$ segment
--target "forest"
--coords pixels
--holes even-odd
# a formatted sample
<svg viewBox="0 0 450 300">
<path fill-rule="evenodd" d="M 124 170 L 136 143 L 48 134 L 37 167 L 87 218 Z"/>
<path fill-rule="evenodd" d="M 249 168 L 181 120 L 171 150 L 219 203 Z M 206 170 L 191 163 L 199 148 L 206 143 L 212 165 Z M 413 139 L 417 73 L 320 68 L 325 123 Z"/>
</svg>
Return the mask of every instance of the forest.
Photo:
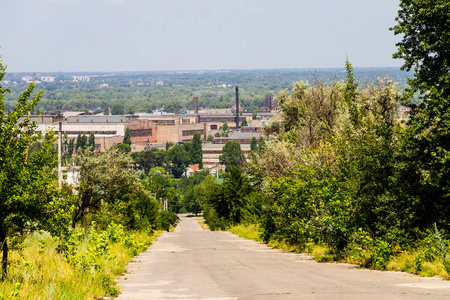
<svg viewBox="0 0 450 300">
<path fill-rule="evenodd" d="M 313 82 L 317 78 L 322 78 L 329 82 L 333 80 L 342 80 L 346 69 L 334 69 L 266 70 L 244 70 L 181 72 L 162 72 L 103 74 L 82 74 L 90 77 L 90 82 L 74 82 L 69 74 L 53 73 L 37 74 L 34 80 L 39 80 L 40 76 L 55 76 L 55 82 L 41 82 L 37 86 L 44 91 L 41 100 L 34 109 L 33 113 L 55 113 L 65 110 L 99 113 L 107 112 L 107 108 L 117 106 L 121 107 L 113 114 L 131 114 L 139 112 L 151 112 L 157 110 L 163 110 L 167 112 L 181 112 L 186 109 L 194 110 L 193 97 L 198 95 L 199 107 L 212 109 L 217 108 L 228 108 L 232 106 L 235 97 L 234 86 L 238 85 L 241 91 L 240 98 L 241 104 L 245 110 L 254 111 L 265 105 L 265 95 L 270 93 L 277 94 L 283 90 L 292 88 L 293 83 L 299 81 Z M 355 74 L 363 84 L 375 81 L 377 77 L 383 77 L 387 75 L 400 84 L 400 88 L 406 87 L 406 81 L 409 73 L 395 68 L 356 68 Z M 26 88 L 26 84 L 22 81 L 22 77 L 33 75 L 22 73 L 8 73 L 5 78 L 11 91 L 5 98 L 6 109 L 11 111 L 21 91 Z M 100 87 L 99 84 L 108 84 L 108 87 Z"/>
</svg>

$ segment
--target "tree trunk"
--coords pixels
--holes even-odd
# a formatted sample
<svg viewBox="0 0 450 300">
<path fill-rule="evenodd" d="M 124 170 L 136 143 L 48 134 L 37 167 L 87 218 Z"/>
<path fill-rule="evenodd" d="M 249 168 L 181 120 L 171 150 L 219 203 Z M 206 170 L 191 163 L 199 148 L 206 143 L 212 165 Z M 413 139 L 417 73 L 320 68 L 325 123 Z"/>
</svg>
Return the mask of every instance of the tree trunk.
<svg viewBox="0 0 450 300">
<path fill-rule="evenodd" d="M 8 248 L 6 236 L 6 232 L 2 230 L 0 232 L 0 240 L 2 251 L 2 280 L 5 280 L 7 275 L 7 270 L 8 252 Z"/>
</svg>

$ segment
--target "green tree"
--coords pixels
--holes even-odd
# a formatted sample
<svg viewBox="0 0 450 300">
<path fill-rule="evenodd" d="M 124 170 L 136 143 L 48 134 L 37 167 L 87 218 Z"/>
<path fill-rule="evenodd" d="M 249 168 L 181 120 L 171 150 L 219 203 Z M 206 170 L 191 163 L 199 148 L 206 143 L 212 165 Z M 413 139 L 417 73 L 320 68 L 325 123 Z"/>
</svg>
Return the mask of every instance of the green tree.
<svg viewBox="0 0 450 300">
<path fill-rule="evenodd" d="M 243 217 L 243 212 L 246 206 L 246 197 L 251 193 L 252 189 L 248 180 L 246 174 L 242 173 L 241 169 L 230 165 L 229 172 L 225 176 L 224 183 L 220 186 L 216 187 L 206 200 L 209 205 L 213 206 L 219 217 L 219 218 L 223 218 L 233 224 L 239 224 Z"/>
<path fill-rule="evenodd" d="M 81 149 L 86 149 L 88 145 L 88 139 L 86 135 L 84 134 L 78 134 L 78 136 L 76 142 L 76 150 Z"/>
<path fill-rule="evenodd" d="M 265 148 L 265 141 L 263 137 L 261 136 L 259 140 L 258 147 L 259 153 L 263 153 Z"/>
<path fill-rule="evenodd" d="M 187 152 L 181 145 L 177 144 L 173 146 L 168 150 L 167 151 L 167 156 L 169 163 L 169 169 L 174 177 L 175 178 L 179 178 L 182 176 L 186 169 L 189 163 L 189 156 Z"/>
<path fill-rule="evenodd" d="M 105 106 L 107 107 L 104 107 L 103 112 L 104 115 L 109 115 L 109 106 Z"/>
<path fill-rule="evenodd" d="M 240 127 L 248 126 L 248 124 L 246 119 L 244 119 L 241 123 Z"/>
<path fill-rule="evenodd" d="M 55 156 L 52 152 L 54 142 L 56 141 L 53 132 L 47 132 L 41 146 L 30 156 L 26 148 L 43 137 L 35 131 L 36 124 L 25 116 L 36 106 L 42 95 L 42 90 L 32 97 L 36 85 L 32 83 L 20 96 L 14 109 L 7 115 L 5 109 L 4 96 L 10 90 L 2 88 L 1 82 L 5 75 L 5 67 L 0 63 L 0 246 L 2 250 L 2 278 L 5 279 L 7 275 L 8 257 L 8 252 L 10 244 L 14 239 L 22 237 L 25 232 L 41 228 L 45 222 L 50 216 L 55 204 L 60 202 L 55 177 L 54 168 L 57 162 Z"/>
<path fill-rule="evenodd" d="M 397 43 L 398 51 L 392 56 L 403 60 L 402 70 L 414 70 L 414 78 L 408 79 L 409 89 L 406 95 L 410 100 L 413 92 L 419 92 L 423 102 L 418 106 L 413 104 L 406 132 L 402 139 L 402 151 L 399 159 L 402 163 L 401 176 L 399 182 L 411 199 L 415 199 L 416 206 L 414 210 L 416 217 L 415 226 L 422 227 L 430 227 L 433 223 L 437 223 L 438 227 L 450 230 L 450 184 L 450 89 L 450 3 L 445 0 L 423 0 L 401 0 L 397 20 L 398 24 L 391 29 L 397 35 L 401 35 L 402 39 Z"/>
<path fill-rule="evenodd" d="M 125 132 L 124 136 L 123 141 L 122 143 L 131 146 L 131 132 L 129 127 L 127 127 L 125 131 Z"/>
<path fill-rule="evenodd" d="M 113 147 L 97 156 L 93 156 L 85 151 L 77 155 L 75 159 L 77 163 L 80 167 L 79 172 L 79 179 L 78 200 L 72 216 L 72 228 L 79 224 L 86 224 L 88 220 L 95 220 L 99 224 L 103 226 L 108 224 L 112 221 L 123 224 L 130 228 L 139 228 L 141 223 L 155 223 L 157 207 L 152 197 L 146 192 L 144 187 L 132 168 L 130 168 L 132 161 L 130 156 L 114 149 Z"/>
<path fill-rule="evenodd" d="M 202 141 L 200 133 L 196 132 L 194 135 L 192 142 L 192 147 L 190 157 L 191 155 L 191 162 L 194 164 L 199 164 L 199 168 L 202 169 L 203 167 L 203 162 L 202 145 Z"/>
<path fill-rule="evenodd" d="M 91 133 L 89 137 L 88 146 L 88 148 L 91 149 L 89 150 L 93 152 L 95 149 L 95 137 L 94 133 Z"/>
<path fill-rule="evenodd" d="M 221 164 L 226 165 L 227 170 L 230 166 L 241 167 L 245 162 L 245 157 L 241 149 L 241 148 L 240 144 L 234 141 L 228 141 L 223 148 L 222 151 L 223 154 L 219 156 L 219 160 Z"/>
<path fill-rule="evenodd" d="M 258 146 L 256 137 L 252 137 L 250 145 L 250 151 L 253 152 L 258 152 Z"/>
<path fill-rule="evenodd" d="M 230 130 L 229 126 L 227 122 L 226 123 L 225 121 L 220 129 L 222 138 L 223 137 L 228 137 L 229 135 L 229 130 Z"/>
<path fill-rule="evenodd" d="M 450 57 L 449 53 L 450 45 L 450 40 L 448 37 L 450 33 L 450 3 L 446 0 L 400 0 L 400 8 L 396 20 L 398 24 L 391 28 L 395 35 L 401 35 L 401 41 L 395 44 L 399 49 L 392 57 L 402 59 L 404 63 L 400 69 L 409 71 L 414 68 L 414 78 L 407 78 L 412 91 L 421 91 L 426 98 L 428 92 L 438 93 L 442 97 L 446 99 L 450 96 Z"/>
<path fill-rule="evenodd" d="M 68 157 L 72 157 L 74 149 L 74 143 L 75 139 L 70 139 L 70 141 L 68 143 L 68 149 L 67 147 L 68 154 L 67 152 L 68 156 Z"/>
<path fill-rule="evenodd" d="M 111 110 L 111 114 L 114 115 L 123 115 L 125 114 L 125 110 L 123 105 L 119 104 L 115 104 L 115 106 L 114 104 Z"/>
</svg>

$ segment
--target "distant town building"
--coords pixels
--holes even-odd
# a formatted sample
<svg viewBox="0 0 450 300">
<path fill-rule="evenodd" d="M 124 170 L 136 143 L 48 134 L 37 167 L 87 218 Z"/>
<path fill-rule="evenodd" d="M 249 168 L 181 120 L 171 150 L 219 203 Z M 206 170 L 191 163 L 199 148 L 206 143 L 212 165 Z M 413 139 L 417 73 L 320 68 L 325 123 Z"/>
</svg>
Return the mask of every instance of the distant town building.
<svg viewBox="0 0 450 300">
<path fill-rule="evenodd" d="M 159 86 L 163 86 L 164 84 L 164 82 L 163 81 L 160 81 L 156 82 L 156 85 Z"/>
<path fill-rule="evenodd" d="M 33 77 L 31 76 L 23 76 L 22 79 L 22 81 L 26 81 L 24 82 L 29 83 L 33 82 Z"/>
<path fill-rule="evenodd" d="M 40 78 L 42 82 L 46 82 L 51 83 L 55 82 L 55 77 L 49 76 L 44 76 Z"/>
<path fill-rule="evenodd" d="M 72 76 L 73 82 L 90 82 L 90 77 L 88 76 Z"/>
<path fill-rule="evenodd" d="M 107 83 L 103 83 L 99 84 L 99 87 L 109 87 L 109 84 Z"/>
</svg>

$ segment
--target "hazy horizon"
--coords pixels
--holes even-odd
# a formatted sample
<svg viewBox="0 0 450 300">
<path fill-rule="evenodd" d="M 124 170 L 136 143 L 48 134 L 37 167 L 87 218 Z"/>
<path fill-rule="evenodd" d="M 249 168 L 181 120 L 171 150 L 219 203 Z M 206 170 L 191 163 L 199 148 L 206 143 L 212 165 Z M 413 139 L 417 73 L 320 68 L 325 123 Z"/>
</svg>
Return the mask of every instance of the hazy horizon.
<svg viewBox="0 0 450 300">
<path fill-rule="evenodd" d="M 281 0 L 276 2 L 268 0 L 231 0 L 227 1 L 185 0 L 162 1 L 152 0 L 17 0 L 1 3 L 2 17 L 0 21 L 0 55 L 9 72 L 123 72 L 221 70 L 257 70 L 339 68 L 343 67 L 347 54 L 354 67 L 399 67 L 403 62 L 391 58 L 396 49 L 395 44 L 399 39 L 388 28 L 394 26 L 399 2 L 388 0 L 373 1 L 343 0 L 321 0 L 312 2 L 305 0 Z"/>
</svg>

